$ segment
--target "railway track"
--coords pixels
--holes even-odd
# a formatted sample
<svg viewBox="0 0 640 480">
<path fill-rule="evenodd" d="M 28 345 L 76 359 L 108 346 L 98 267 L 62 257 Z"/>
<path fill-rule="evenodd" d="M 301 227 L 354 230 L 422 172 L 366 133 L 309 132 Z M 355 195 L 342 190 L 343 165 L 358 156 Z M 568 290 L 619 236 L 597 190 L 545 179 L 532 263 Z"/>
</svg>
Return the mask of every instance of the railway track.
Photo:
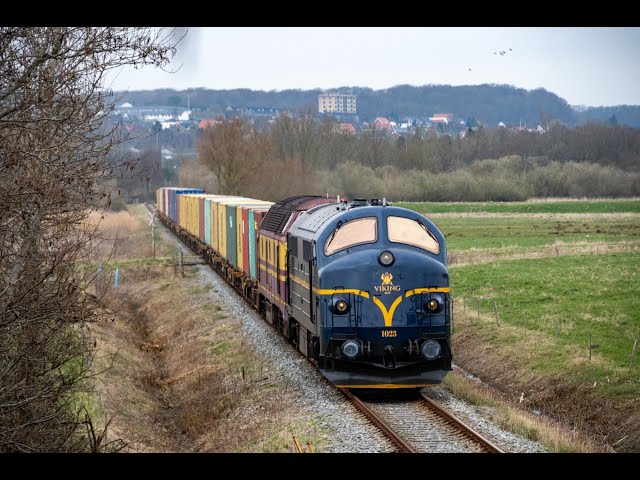
<svg viewBox="0 0 640 480">
<path fill-rule="evenodd" d="M 403 452 L 412 453 L 484 452 L 491 453 L 504 453 L 500 449 L 429 398 L 414 391 L 400 393 L 396 391 L 391 395 L 385 392 L 359 391 L 357 394 L 347 389 L 340 389 L 353 404 Z"/>
<path fill-rule="evenodd" d="M 396 445 L 401 452 L 412 453 L 475 452 L 504 453 L 501 450 L 432 400 L 415 390 L 401 392 L 396 390 L 391 394 L 381 394 L 379 390 L 354 393 L 348 389 L 340 389 L 345 396 L 388 438 Z M 155 206 L 145 203 L 145 207 L 153 214 L 155 211 Z"/>
</svg>

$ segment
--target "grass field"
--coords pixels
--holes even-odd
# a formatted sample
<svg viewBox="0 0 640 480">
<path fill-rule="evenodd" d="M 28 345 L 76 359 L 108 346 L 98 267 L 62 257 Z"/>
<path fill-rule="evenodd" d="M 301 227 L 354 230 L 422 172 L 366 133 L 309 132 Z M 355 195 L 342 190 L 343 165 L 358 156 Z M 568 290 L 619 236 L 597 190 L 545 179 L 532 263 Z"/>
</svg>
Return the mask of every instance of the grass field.
<svg viewBox="0 0 640 480">
<path fill-rule="evenodd" d="M 514 358 L 539 371 L 554 374 L 571 370 L 572 377 L 579 380 L 600 381 L 614 376 L 625 378 L 633 373 L 628 368 L 633 343 L 640 335 L 640 252 L 600 255 L 582 255 L 499 262 L 455 268 L 451 270 L 452 288 L 457 298 L 465 298 L 466 321 L 458 324 L 461 329 L 471 325 L 490 337 L 504 342 L 504 349 L 512 350 Z M 598 347 L 592 351 L 592 361 L 588 361 L 589 335 Z M 480 303 L 481 321 L 477 321 L 478 299 Z M 495 322 L 497 310 L 500 327 Z"/>
<path fill-rule="evenodd" d="M 527 247 L 551 244 L 560 241 L 569 243 L 576 242 L 607 242 L 640 241 L 640 219 L 619 218 L 595 215 L 583 220 L 573 220 L 529 217 L 525 216 L 514 217 L 470 217 L 462 218 L 456 217 L 431 219 L 446 237 L 448 251 L 463 250 L 473 248 Z"/>
<path fill-rule="evenodd" d="M 454 305 L 454 360 L 502 392 L 507 398 L 526 403 L 550 416 L 570 423 L 623 451 L 639 451 L 640 445 L 640 344 L 630 367 L 634 342 L 640 341 L 640 199 L 612 201 L 542 201 L 507 203 L 395 203 L 429 216 L 446 237 Z"/>
<path fill-rule="evenodd" d="M 561 200 L 514 202 L 395 202 L 394 205 L 414 210 L 427 216 L 431 213 L 509 213 L 513 214 L 522 213 L 526 214 L 541 213 L 640 213 L 640 199 L 624 199 L 622 200 Z"/>
</svg>

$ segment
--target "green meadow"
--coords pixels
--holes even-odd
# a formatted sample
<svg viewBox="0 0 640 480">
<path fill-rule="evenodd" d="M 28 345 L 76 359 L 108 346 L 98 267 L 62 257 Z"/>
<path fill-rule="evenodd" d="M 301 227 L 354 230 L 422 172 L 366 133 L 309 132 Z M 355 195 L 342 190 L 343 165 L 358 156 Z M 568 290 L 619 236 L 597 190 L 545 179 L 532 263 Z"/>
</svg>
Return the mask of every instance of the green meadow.
<svg viewBox="0 0 640 480">
<path fill-rule="evenodd" d="M 623 200 L 567 200 L 545 201 L 509 202 L 395 202 L 394 205 L 414 210 L 427 216 L 433 213 L 486 213 L 519 214 L 550 213 L 554 214 L 565 213 L 640 213 L 640 199 L 627 199 Z"/>
<path fill-rule="evenodd" d="M 402 204 L 422 213 L 439 213 L 431 219 L 445 235 L 450 260 L 467 252 L 461 265 L 450 264 L 450 277 L 455 306 L 455 331 L 472 333 L 512 361 L 516 369 L 550 377 L 559 375 L 568 382 L 600 384 L 604 395 L 627 400 L 637 397 L 640 392 L 640 344 L 630 369 L 633 344 L 640 341 L 640 200 L 605 201 L 599 200 L 504 203 L 442 203 Z M 586 248 L 561 248 L 581 244 Z M 541 249 L 545 245 L 562 247 Z M 481 255 L 483 249 L 492 255 Z M 521 255 L 514 259 L 513 252 Z"/>
<path fill-rule="evenodd" d="M 585 242 L 629 242 L 640 241 L 640 220 L 603 215 L 592 215 L 584 219 L 544 218 L 523 215 L 515 217 L 442 217 L 431 219 L 445 236 L 448 251 L 464 250 L 476 248 L 529 247 L 552 244 L 559 241 L 568 243 Z"/>
<path fill-rule="evenodd" d="M 578 380 L 610 380 L 638 376 L 639 368 L 628 370 L 633 342 L 640 336 L 640 252 L 621 252 L 598 255 L 579 255 L 503 261 L 451 268 L 451 288 L 457 300 L 458 329 L 475 328 L 485 337 L 504 344 L 504 349 L 518 363 L 542 373 L 556 374 L 571 370 Z M 596 345 L 589 360 L 589 338 Z M 480 305 L 480 318 L 476 315 Z"/>
</svg>

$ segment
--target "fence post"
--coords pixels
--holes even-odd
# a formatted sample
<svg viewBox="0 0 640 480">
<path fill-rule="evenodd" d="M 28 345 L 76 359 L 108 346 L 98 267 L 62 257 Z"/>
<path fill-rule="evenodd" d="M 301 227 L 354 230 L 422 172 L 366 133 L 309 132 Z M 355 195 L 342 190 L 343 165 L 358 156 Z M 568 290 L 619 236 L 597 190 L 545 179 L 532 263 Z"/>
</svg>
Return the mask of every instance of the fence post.
<svg viewBox="0 0 640 480">
<path fill-rule="evenodd" d="M 101 261 L 99 268 L 98 266 L 98 268 L 96 278 L 96 292 L 99 297 L 101 295 L 102 287 L 102 279 L 103 265 Z"/>
<path fill-rule="evenodd" d="M 152 243 L 153 257 L 155 260 L 156 256 L 156 243 L 155 236 L 156 238 L 155 231 L 155 218 L 154 221 L 152 223 Z"/>
<path fill-rule="evenodd" d="M 636 354 L 636 350 L 638 341 L 638 339 L 636 338 L 633 346 L 629 364 L 629 370 L 631 370 L 633 365 L 634 359 Z"/>
<path fill-rule="evenodd" d="M 173 264 L 174 276 L 177 275 L 177 271 L 178 253 L 178 245 L 176 242 L 176 252 L 174 257 L 172 254 Z"/>
<path fill-rule="evenodd" d="M 589 339 L 589 361 L 593 360 L 592 359 L 592 335 L 590 332 Z"/>
<path fill-rule="evenodd" d="M 178 259 L 181 276 L 184 277 L 184 269 L 183 254 L 183 250 L 180 244 L 177 244 L 178 252 Z"/>
</svg>

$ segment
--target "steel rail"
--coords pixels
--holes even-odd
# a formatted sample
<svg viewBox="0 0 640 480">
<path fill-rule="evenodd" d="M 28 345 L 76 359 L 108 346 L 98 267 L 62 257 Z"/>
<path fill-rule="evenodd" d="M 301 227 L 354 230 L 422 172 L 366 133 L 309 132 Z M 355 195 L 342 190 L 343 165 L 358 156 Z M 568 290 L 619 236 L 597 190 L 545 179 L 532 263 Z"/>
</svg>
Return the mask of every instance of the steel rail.
<svg viewBox="0 0 640 480">
<path fill-rule="evenodd" d="M 472 428 L 467 425 L 443 407 L 421 392 L 422 397 L 428 407 L 433 410 L 443 417 L 455 427 L 463 432 L 472 439 L 483 446 L 489 453 L 503 453 L 505 452 L 495 445 Z"/>
<path fill-rule="evenodd" d="M 374 412 L 361 400 L 350 392 L 347 388 L 340 388 L 340 390 L 364 415 L 394 443 L 405 453 L 417 453 L 416 449 L 405 441 Z"/>
</svg>

